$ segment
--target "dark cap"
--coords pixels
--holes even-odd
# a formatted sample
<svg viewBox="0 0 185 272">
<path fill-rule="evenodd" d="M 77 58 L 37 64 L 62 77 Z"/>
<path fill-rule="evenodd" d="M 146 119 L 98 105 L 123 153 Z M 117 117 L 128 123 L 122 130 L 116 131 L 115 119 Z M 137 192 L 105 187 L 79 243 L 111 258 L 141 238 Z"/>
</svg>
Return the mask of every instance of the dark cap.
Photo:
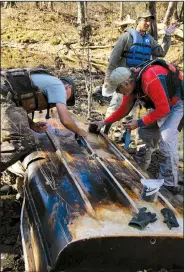
<svg viewBox="0 0 185 272">
<path fill-rule="evenodd" d="M 147 11 L 143 13 L 141 13 L 141 14 L 137 16 L 137 21 L 141 18 L 149 18 L 149 17 L 153 20 L 155 20 L 155 16 L 154 16 L 149 12 L 151 11 Z"/>
<path fill-rule="evenodd" d="M 74 106 L 75 104 L 75 98 L 76 86 L 73 79 L 69 77 L 61 77 L 60 79 L 65 85 L 66 83 L 72 85 L 72 90 L 70 98 L 67 100 L 67 106 Z"/>
</svg>

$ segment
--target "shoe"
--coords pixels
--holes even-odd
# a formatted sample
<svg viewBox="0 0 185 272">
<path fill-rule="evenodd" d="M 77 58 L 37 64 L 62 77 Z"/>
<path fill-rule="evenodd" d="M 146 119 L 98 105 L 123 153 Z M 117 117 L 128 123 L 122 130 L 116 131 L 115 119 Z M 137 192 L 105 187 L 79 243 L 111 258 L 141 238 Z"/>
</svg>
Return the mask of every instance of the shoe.
<svg viewBox="0 0 185 272">
<path fill-rule="evenodd" d="M 163 185 L 161 188 L 163 187 L 169 191 L 174 195 L 181 194 L 179 195 L 184 195 L 184 187 L 182 186 L 169 186 Z"/>
<path fill-rule="evenodd" d="M 17 192 L 13 187 L 7 184 L 3 185 L 0 189 L 0 195 L 3 195 L 16 194 Z"/>
<path fill-rule="evenodd" d="M 0 189 L 0 194 L 3 195 L 7 195 L 11 193 L 12 187 L 7 184 L 5 185 L 3 185 Z"/>
</svg>

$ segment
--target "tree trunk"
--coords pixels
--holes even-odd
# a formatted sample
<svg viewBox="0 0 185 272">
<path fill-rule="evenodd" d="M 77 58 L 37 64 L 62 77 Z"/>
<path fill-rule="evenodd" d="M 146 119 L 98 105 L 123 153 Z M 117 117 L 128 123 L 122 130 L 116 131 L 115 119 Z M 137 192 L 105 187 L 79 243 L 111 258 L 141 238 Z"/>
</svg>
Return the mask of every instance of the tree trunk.
<svg viewBox="0 0 185 272">
<path fill-rule="evenodd" d="M 5 2 L 4 3 L 4 8 L 6 8 L 10 7 L 11 8 L 16 7 L 16 2 L 14 1 L 7 1 Z"/>
<path fill-rule="evenodd" d="M 180 21 L 184 21 L 184 3 L 183 1 L 182 5 L 179 18 Z"/>
<path fill-rule="evenodd" d="M 123 19 L 124 7 L 123 2 L 120 2 L 120 18 L 121 22 Z"/>
<path fill-rule="evenodd" d="M 156 19 L 154 20 L 152 20 L 151 24 L 151 28 L 150 33 L 153 38 L 157 41 L 158 38 L 157 27 Z M 155 16 L 155 19 L 156 17 L 156 2 L 151 2 L 153 1 L 149 2 L 148 8 L 152 15 Z"/>
<path fill-rule="evenodd" d="M 48 4 L 48 8 L 50 11 L 54 11 L 54 3 L 51 1 L 49 1 Z"/>
<path fill-rule="evenodd" d="M 169 2 L 168 8 L 165 15 L 163 22 L 165 25 L 169 25 L 170 23 L 170 21 L 173 15 L 175 7 L 176 2 Z"/>
<path fill-rule="evenodd" d="M 7 8 L 8 6 L 8 2 L 6 2 L 8 1 L 4 2 L 4 8 Z"/>
<path fill-rule="evenodd" d="M 179 20 L 178 11 L 177 13 L 177 8 L 178 2 L 175 2 L 174 14 L 174 18 L 177 22 Z"/>
<path fill-rule="evenodd" d="M 85 8 L 85 12 L 84 10 L 85 17 L 85 21 L 89 22 L 88 21 L 88 16 L 89 18 L 88 13 L 88 2 L 86 1 L 84 2 Z"/>
<path fill-rule="evenodd" d="M 42 1 L 40 1 L 39 4 L 40 4 L 40 8 L 41 10 L 45 9 L 46 5 L 46 2 Z"/>
<path fill-rule="evenodd" d="M 35 3 L 35 6 L 38 10 L 39 8 L 39 2 L 37 0 Z"/>
<path fill-rule="evenodd" d="M 85 9 L 84 2 L 77 2 L 78 10 L 77 23 L 81 28 L 82 26 L 85 22 Z"/>
</svg>

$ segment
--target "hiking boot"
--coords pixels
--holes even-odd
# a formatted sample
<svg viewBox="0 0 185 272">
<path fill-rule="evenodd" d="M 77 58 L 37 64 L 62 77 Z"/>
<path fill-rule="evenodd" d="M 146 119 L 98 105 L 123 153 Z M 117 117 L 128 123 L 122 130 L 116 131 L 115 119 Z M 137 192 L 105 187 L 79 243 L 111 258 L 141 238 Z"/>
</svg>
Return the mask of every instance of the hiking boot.
<svg viewBox="0 0 185 272">
<path fill-rule="evenodd" d="M 10 194 L 10 193 L 12 189 L 12 187 L 10 185 L 7 184 L 3 185 L 0 189 L 0 194 L 2 195 L 6 195 Z"/>
<path fill-rule="evenodd" d="M 174 195 L 180 194 L 178 195 L 184 195 L 184 187 L 182 186 L 169 186 L 163 185 L 161 188 L 163 187 L 167 189 L 169 191 Z"/>
</svg>

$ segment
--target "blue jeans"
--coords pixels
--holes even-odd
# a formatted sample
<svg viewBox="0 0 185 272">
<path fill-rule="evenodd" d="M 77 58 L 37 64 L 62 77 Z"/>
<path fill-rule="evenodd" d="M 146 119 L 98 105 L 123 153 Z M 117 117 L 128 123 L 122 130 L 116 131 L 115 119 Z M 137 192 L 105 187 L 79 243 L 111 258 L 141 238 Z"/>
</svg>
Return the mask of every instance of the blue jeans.
<svg viewBox="0 0 185 272">
<path fill-rule="evenodd" d="M 183 115 L 184 108 L 184 104 L 182 100 L 179 100 L 171 109 L 170 113 L 164 117 L 157 121 L 160 131 L 160 142 L 159 146 L 160 150 L 164 156 L 165 157 L 164 162 L 160 162 L 160 173 L 159 178 L 164 178 L 164 185 L 169 186 L 176 186 L 178 183 L 178 165 L 179 161 L 178 148 L 178 136 L 179 132 L 177 128 Z"/>
<path fill-rule="evenodd" d="M 177 128 L 183 115 L 184 102 L 180 100 L 171 108 L 171 112 L 156 122 L 160 128 L 153 129 L 145 127 L 139 129 L 139 133 L 140 137 L 146 144 L 147 151 L 145 161 L 145 169 L 147 169 L 149 165 L 151 158 L 152 153 L 157 147 L 159 140 L 159 149 L 163 155 L 159 162 L 160 169 L 159 178 L 164 179 L 164 185 L 169 186 L 177 186 L 178 182 L 178 165 L 179 161 L 178 148 L 178 136 L 179 132 Z"/>
</svg>

